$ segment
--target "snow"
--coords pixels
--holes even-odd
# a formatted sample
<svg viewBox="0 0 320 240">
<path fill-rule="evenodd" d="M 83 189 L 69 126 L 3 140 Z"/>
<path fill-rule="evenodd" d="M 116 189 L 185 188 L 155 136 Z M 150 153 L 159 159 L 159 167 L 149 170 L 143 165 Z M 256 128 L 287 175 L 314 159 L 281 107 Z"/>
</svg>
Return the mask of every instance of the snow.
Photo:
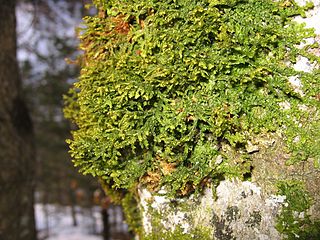
<svg viewBox="0 0 320 240">
<path fill-rule="evenodd" d="M 98 235 L 102 230 L 102 224 L 100 214 L 100 209 L 97 207 L 92 209 L 91 215 L 89 209 L 76 208 L 77 213 L 76 218 L 77 218 L 78 226 L 73 226 L 71 211 L 70 207 L 48 204 L 50 205 L 36 204 L 35 206 L 36 224 L 38 232 L 39 239 L 56 240 L 102 240 L 102 237 Z"/>
<path fill-rule="evenodd" d="M 72 212 L 70 206 L 64 206 L 52 204 L 36 204 L 35 207 L 36 225 L 39 240 L 101 240 L 103 239 L 101 235 L 103 229 L 101 213 L 101 208 L 97 206 L 89 208 L 86 208 L 77 206 L 75 209 L 77 222 L 77 226 L 73 226 Z M 111 204 L 108 209 L 109 223 L 110 240 L 115 240 L 128 239 L 128 226 L 124 221 L 121 206 Z"/>
</svg>

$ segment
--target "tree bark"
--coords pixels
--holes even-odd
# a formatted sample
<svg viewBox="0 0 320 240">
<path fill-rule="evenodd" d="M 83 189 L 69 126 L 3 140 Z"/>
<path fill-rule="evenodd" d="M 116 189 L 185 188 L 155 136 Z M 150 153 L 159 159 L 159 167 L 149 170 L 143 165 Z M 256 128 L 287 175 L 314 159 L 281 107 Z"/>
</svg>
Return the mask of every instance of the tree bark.
<svg viewBox="0 0 320 240">
<path fill-rule="evenodd" d="M 15 0 L 0 0 L 0 94 L 0 239 L 13 240 L 23 239 L 24 240 L 36 240 L 35 222 L 33 205 L 34 201 L 33 197 L 34 185 L 33 177 L 34 173 L 34 163 L 35 157 L 34 152 L 32 123 L 26 106 L 23 100 L 21 90 L 21 83 L 16 55 L 17 46 L 16 41 L 16 31 Z"/>
</svg>

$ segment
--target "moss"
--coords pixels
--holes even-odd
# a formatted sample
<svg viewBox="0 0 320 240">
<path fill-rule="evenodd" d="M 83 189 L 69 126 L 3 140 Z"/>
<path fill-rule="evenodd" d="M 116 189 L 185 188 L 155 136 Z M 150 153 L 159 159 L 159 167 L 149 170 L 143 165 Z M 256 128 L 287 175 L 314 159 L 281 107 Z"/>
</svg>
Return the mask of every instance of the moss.
<svg viewBox="0 0 320 240">
<path fill-rule="evenodd" d="M 139 184 L 154 192 L 165 186 L 168 196 L 183 197 L 199 192 L 210 184 L 216 185 L 225 178 L 234 177 L 244 180 L 251 180 L 253 154 L 257 152 L 257 148 L 248 143 L 261 135 L 278 132 L 285 143 L 285 148 L 290 156 L 289 164 L 313 158 L 317 162 L 320 157 L 319 144 L 319 81 L 320 70 L 307 73 L 295 70 L 292 66 L 299 56 L 307 57 L 311 63 L 320 64 L 320 58 L 310 53 L 318 44 L 297 47 L 304 39 L 315 36 L 314 31 L 294 21 L 293 16 L 304 15 L 307 8 L 299 7 L 294 1 L 282 0 L 227 0 L 223 1 L 203 0 L 174 0 L 170 1 L 140 0 L 125 1 L 113 0 L 94 0 L 99 11 L 97 15 L 85 17 L 85 26 L 80 37 L 80 47 L 84 52 L 81 58 L 81 76 L 66 98 L 65 115 L 79 127 L 72 132 L 72 139 L 68 140 L 74 164 L 82 173 L 100 177 L 115 201 L 123 203 L 133 229 L 139 229 L 137 208 L 129 209 L 135 203 L 136 189 Z M 290 76 L 295 76 L 301 80 L 303 95 L 298 94 L 288 81 Z M 218 229 L 226 228 L 226 223 L 217 221 Z M 290 109 L 285 110 L 280 106 L 284 103 L 290 103 Z M 236 218 L 236 211 L 230 209 L 230 219 Z M 257 214 L 249 224 L 254 224 L 260 219 Z M 218 235 L 225 234 L 219 230 Z"/>
<path fill-rule="evenodd" d="M 178 226 L 172 231 L 170 230 L 164 230 L 164 226 L 158 226 L 158 231 L 153 231 L 152 234 L 145 234 L 147 235 L 141 238 L 143 240 L 195 240 L 213 239 L 212 238 L 211 230 L 204 227 L 199 227 L 194 229 L 190 232 L 188 233 L 184 233 L 182 229 Z M 157 225 L 153 223 L 153 227 Z"/>
<path fill-rule="evenodd" d="M 286 181 L 280 181 L 278 184 L 278 194 L 286 196 L 286 204 L 284 205 L 280 215 L 278 216 L 277 223 L 276 227 L 278 231 L 286 236 L 286 239 L 292 240 L 296 239 L 311 240 L 315 240 L 320 239 L 320 221 L 315 220 L 311 220 L 311 216 L 309 215 L 308 211 L 312 204 L 312 200 L 308 193 L 305 189 L 303 183 L 299 181 L 288 180 Z"/>
<path fill-rule="evenodd" d="M 135 199 L 135 195 L 131 193 L 128 194 L 127 193 L 123 199 L 122 198 L 121 204 L 123 208 L 124 213 L 126 222 L 128 225 L 130 230 L 134 232 L 139 235 L 141 235 L 141 212 L 138 206 L 137 200 Z"/>
<path fill-rule="evenodd" d="M 297 44 L 307 37 L 314 37 L 314 32 L 293 21 L 292 16 L 303 15 L 305 10 L 292 1 L 281 0 L 277 1 L 266 0 L 230 1 L 186 0 L 162 1 L 136 0 L 125 4 L 121 1 L 94 1 L 101 11 L 96 15 L 85 19 L 86 26 L 80 37 L 83 51 L 81 77 L 72 90 L 71 96 L 67 98 L 65 112 L 78 126 L 69 142 L 74 163 L 84 173 L 102 177 L 111 189 L 131 189 L 139 182 L 150 186 L 155 190 L 165 185 L 170 195 L 187 195 L 204 187 L 204 180 L 211 178 L 217 180 L 229 177 L 250 178 L 251 165 L 250 152 L 256 151 L 246 147 L 248 141 L 262 133 L 282 130 L 292 157 L 292 163 L 311 157 L 319 158 L 318 139 L 310 136 L 310 132 L 318 134 L 319 119 L 317 95 L 319 91 L 318 77 L 319 71 L 309 73 L 299 72 L 288 66 L 287 62 L 295 63 L 297 56 L 307 56 L 311 62 L 320 63 L 320 59 L 308 51 L 319 46 L 313 45 L 298 49 Z M 289 76 L 297 76 L 302 81 L 304 96 L 298 95 L 288 82 Z M 223 145 L 233 147 L 238 155 L 232 158 L 221 149 Z M 279 105 L 284 102 L 289 102 L 292 108 L 285 112 Z M 212 160 L 221 155 L 225 159 L 220 163 Z M 300 109 L 301 103 L 308 108 L 309 114 Z"/>
</svg>

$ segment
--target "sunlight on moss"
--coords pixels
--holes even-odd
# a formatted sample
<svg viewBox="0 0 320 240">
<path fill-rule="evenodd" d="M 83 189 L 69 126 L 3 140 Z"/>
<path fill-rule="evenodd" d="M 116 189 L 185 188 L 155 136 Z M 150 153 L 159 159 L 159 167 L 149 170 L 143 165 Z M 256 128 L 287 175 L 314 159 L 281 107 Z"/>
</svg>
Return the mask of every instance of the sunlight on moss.
<svg viewBox="0 0 320 240">
<path fill-rule="evenodd" d="M 127 1 L 107 1 L 95 0 L 100 12 L 95 16 L 85 18 L 85 27 L 82 31 L 80 48 L 85 51 L 80 61 L 82 65 L 81 76 L 66 99 L 65 113 L 78 127 L 72 134 L 72 139 L 68 141 L 74 163 L 83 173 L 98 176 L 113 190 L 125 193 L 128 189 L 133 192 L 139 182 L 155 190 L 165 185 L 171 195 L 187 195 L 204 187 L 209 182 L 217 183 L 226 177 L 236 176 L 243 179 L 250 175 L 251 165 L 249 142 L 260 134 L 277 131 L 285 138 L 291 158 L 288 164 L 312 158 L 319 162 L 319 138 L 313 137 L 319 135 L 319 68 L 311 72 L 296 71 L 293 66 L 299 56 L 306 56 L 314 66 L 320 62 L 319 57 L 313 55 L 309 51 L 320 46 L 315 44 L 297 48 L 308 37 L 314 37 L 314 31 L 292 21 L 293 16 L 303 15 L 306 9 L 313 6 L 299 7 L 293 1 L 239 0 L 228 1 L 192 0 L 155 1 L 151 0 Z M 300 81 L 303 94 L 299 94 L 288 79 L 295 75 Z M 228 151 L 223 150 L 222 146 L 228 146 Z M 235 151 L 234 158 L 229 158 Z"/>
</svg>

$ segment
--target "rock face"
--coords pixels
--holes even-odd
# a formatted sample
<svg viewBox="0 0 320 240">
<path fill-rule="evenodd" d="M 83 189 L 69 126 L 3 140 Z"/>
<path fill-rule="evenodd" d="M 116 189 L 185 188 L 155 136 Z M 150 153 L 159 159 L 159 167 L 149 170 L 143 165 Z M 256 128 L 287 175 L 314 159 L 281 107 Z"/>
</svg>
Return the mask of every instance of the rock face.
<svg viewBox="0 0 320 240">
<path fill-rule="evenodd" d="M 284 145 L 274 136 L 273 140 L 260 140 L 261 144 L 256 146 L 257 150 L 252 153 L 253 167 L 251 181 L 241 181 L 237 179 L 222 180 L 218 186 L 209 186 L 200 194 L 193 194 L 187 198 L 169 198 L 164 196 L 165 190 L 161 190 L 154 194 L 145 189 L 140 189 L 139 193 L 143 227 L 146 235 L 153 239 L 168 239 L 175 238 L 177 233 L 183 239 L 270 239 L 295 239 L 299 236 L 303 239 L 319 239 L 320 233 L 318 228 L 320 216 L 320 195 L 317 187 L 320 183 L 320 170 L 315 168 L 312 160 L 289 166 L 285 164 L 288 159 L 288 155 L 284 150 Z M 166 236 L 165 232 L 169 232 L 173 235 Z"/>
<path fill-rule="evenodd" d="M 251 176 L 247 176 L 250 181 L 241 181 L 237 179 L 222 180 L 218 186 L 209 186 L 201 193 L 191 195 L 187 198 L 172 198 L 164 197 L 165 189 L 152 193 L 141 187 L 139 193 L 143 227 L 145 234 L 151 239 L 217 239 L 221 240 L 228 239 L 273 239 L 320 239 L 320 193 L 318 189 L 320 185 L 320 171 L 315 166 L 319 160 L 312 159 L 291 165 L 286 164 L 289 158 L 289 154 L 281 139 L 281 134 L 276 134 L 263 139 L 257 139 L 256 143 L 248 143 L 248 150 L 253 160 Z M 305 22 L 308 27 L 314 27 L 317 35 L 314 39 L 307 39 L 311 42 L 320 40 L 320 0 L 313 0 L 315 7 L 307 13 L 307 18 L 295 18 L 299 22 Z M 310 66 L 307 59 L 300 58 L 295 65 L 295 69 L 309 72 L 318 66 Z M 299 88 L 299 82 L 288 79 L 295 86 L 298 93 L 303 94 Z M 307 1 L 296 1 L 303 6 Z M 284 105 L 284 110 L 291 107 Z"/>
<path fill-rule="evenodd" d="M 261 188 L 252 182 L 244 181 L 244 182 L 234 179 L 222 181 L 216 190 L 216 196 L 213 192 L 213 188 L 207 188 L 201 197 L 194 195 L 187 199 L 179 200 L 167 199 L 160 196 L 153 196 L 145 189 L 140 192 L 141 199 L 141 203 L 143 210 L 143 224 L 147 235 L 154 233 L 155 216 L 161 215 L 161 221 L 157 223 L 155 228 L 158 229 L 160 225 L 164 231 L 174 231 L 178 225 L 183 234 L 190 234 L 191 237 L 205 237 L 211 239 L 280 239 L 280 235 L 275 228 L 275 222 L 276 216 L 285 200 L 285 196 L 265 195 L 261 192 Z"/>
</svg>

